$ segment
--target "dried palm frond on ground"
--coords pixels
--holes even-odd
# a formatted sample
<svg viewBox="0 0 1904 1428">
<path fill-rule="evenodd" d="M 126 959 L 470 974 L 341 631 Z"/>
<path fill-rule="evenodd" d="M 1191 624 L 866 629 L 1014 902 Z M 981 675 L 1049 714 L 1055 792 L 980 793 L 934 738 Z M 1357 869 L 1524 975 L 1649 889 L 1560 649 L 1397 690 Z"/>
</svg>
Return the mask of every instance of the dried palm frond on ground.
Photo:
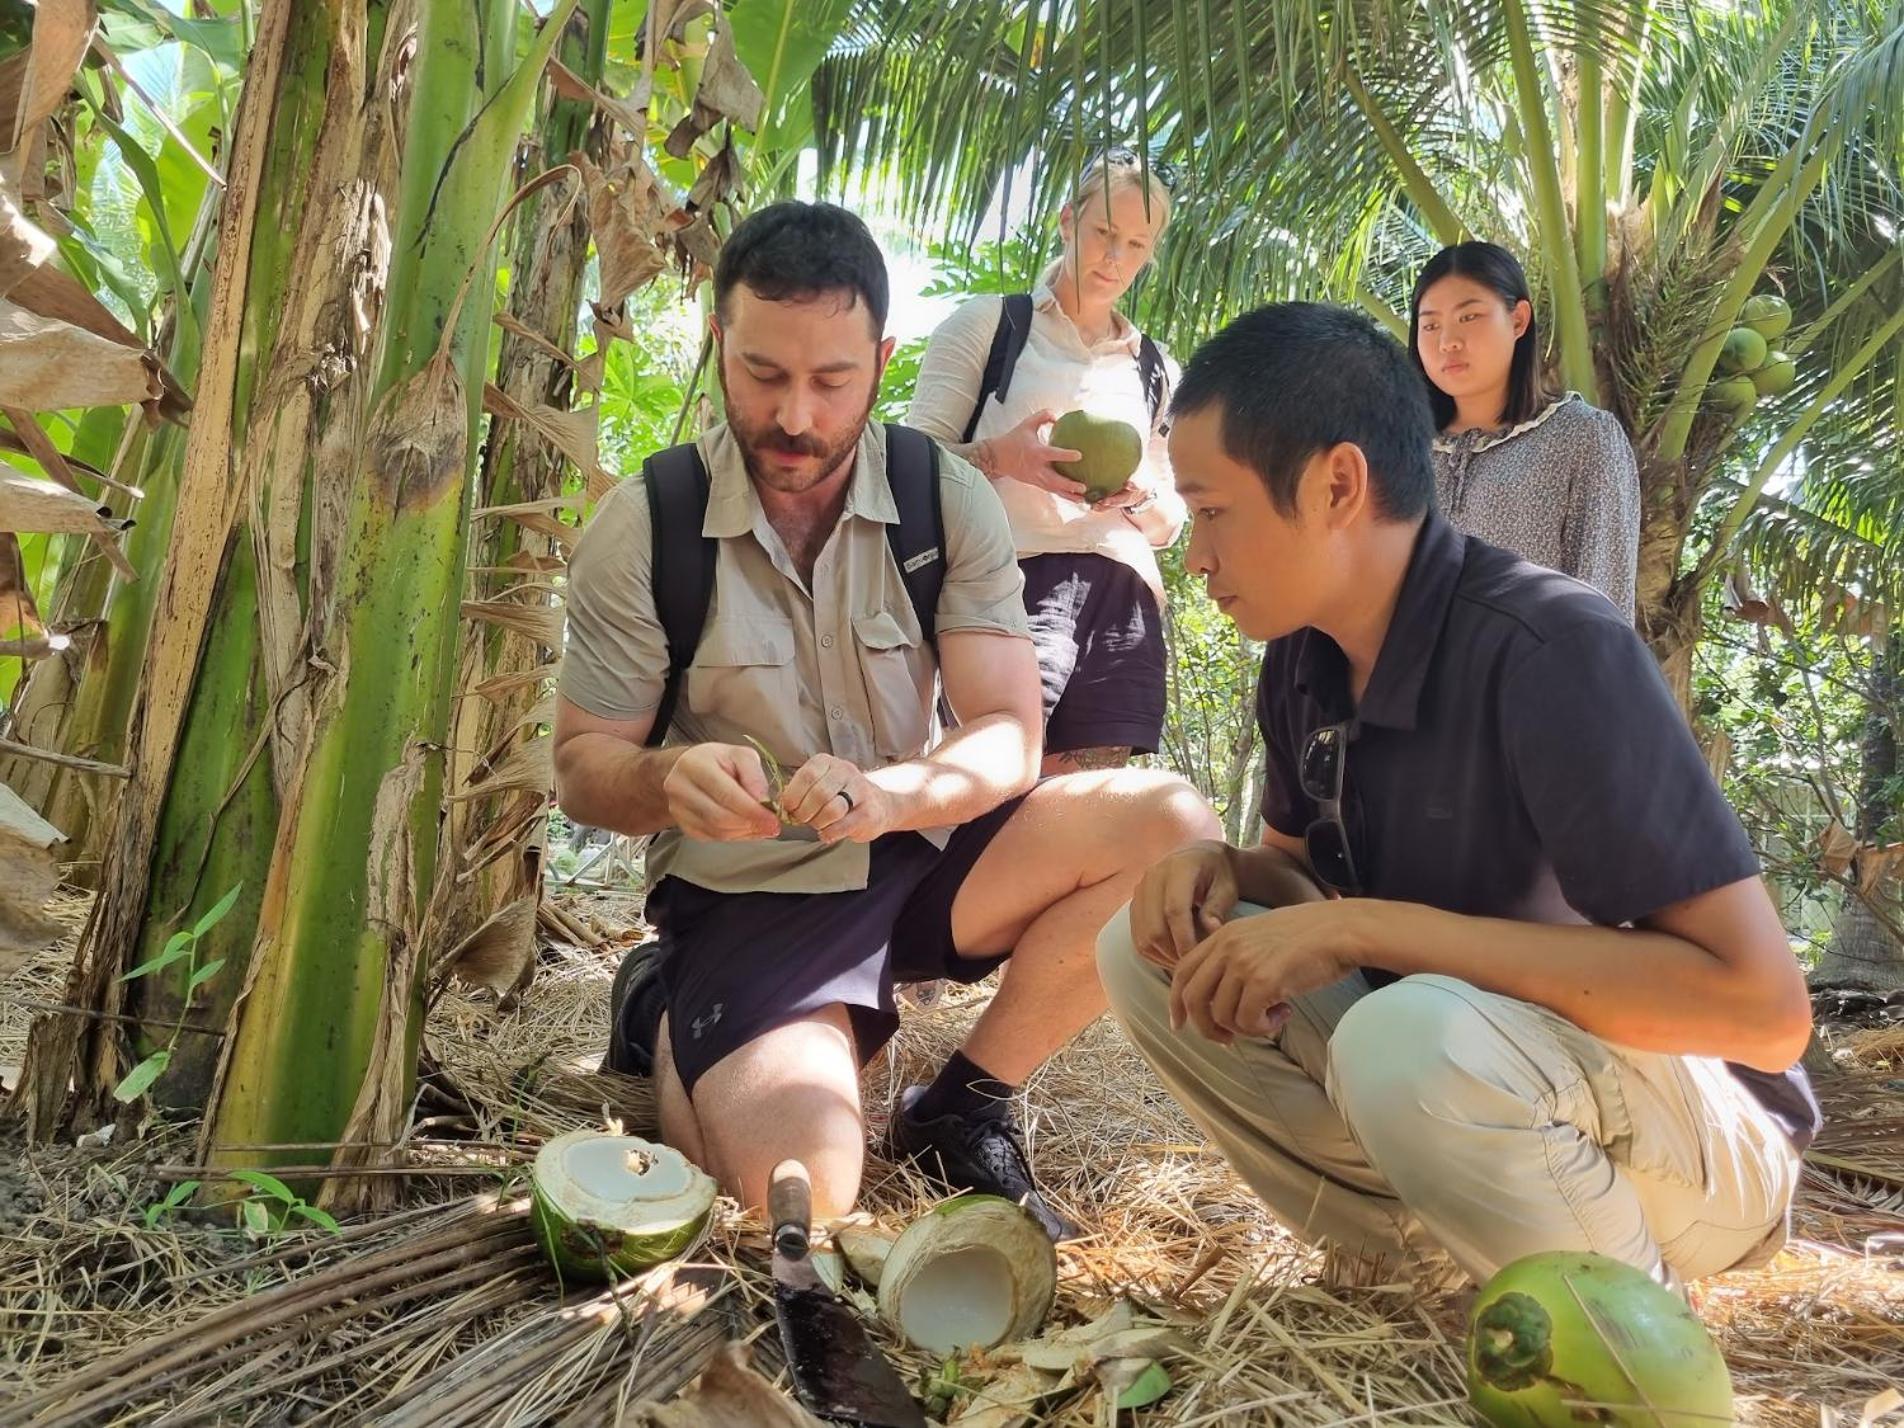
<svg viewBox="0 0 1904 1428">
<path fill-rule="evenodd" d="M 605 1291 L 561 1287 L 528 1236 L 519 1193 L 524 1166 L 547 1136 L 614 1119 L 636 1134 L 653 1129 L 647 1084 L 595 1073 L 605 1038 L 607 987 L 632 914 L 628 903 L 599 897 L 565 904 L 580 926 L 605 935 L 595 947 L 551 946 L 520 1001 L 451 989 L 431 1011 L 432 1066 L 403 1158 L 410 1209 L 338 1232 L 290 1228 L 253 1243 L 234 1229 L 230 1208 L 165 1213 L 149 1228 L 143 1214 L 190 1165 L 190 1134 L 155 1123 L 129 1142 L 32 1154 L 0 1149 L 0 1423 L 180 1423 L 591 1424 L 629 1421 L 635 1403 L 674 1391 L 732 1337 L 751 1337 L 754 1367 L 777 1374 L 763 1234 L 728 1206 L 688 1269 Z M 1332 1290 L 1314 1282 L 1320 1259 L 1279 1230 L 1165 1095 L 1115 1028 L 1102 1023 L 1038 1074 L 1021 1107 L 1035 1166 L 1060 1206 L 1095 1232 L 1060 1251 L 1059 1321 L 1082 1322 L 1126 1296 L 1178 1327 L 1189 1347 L 1170 1367 L 1177 1392 L 1128 1422 L 1190 1424 L 1448 1423 L 1466 1421 L 1460 1339 L 1464 1296 L 1425 1299 L 1402 1286 Z M 1701 1309 L 1731 1360 L 1744 1423 L 1812 1426 L 1824 1409 L 1851 1415 L 1904 1373 L 1904 1082 L 1879 1069 L 1822 1083 L 1832 1121 L 1807 1171 L 1793 1245 L 1769 1268 L 1700 1285 Z M 919 1010 L 864 1083 L 868 1114 L 877 1131 L 902 1086 L 929 1074 L 963 1035 L 985 993 L 973 989 Z M 869 1163 L 865 1207 L 892 1228 L 929 1206 L 933 1192 L 907 1168 Z M 25 1024 L 11 1004 L 59 985 L 58 950 L 22 970 L 0 996 L 0 1065 L 12 1063 Z M 1046 1405 L 1037 1421 L 1081 1428 L 1114 1420 L 1094 1387 Z M 975 1413 L 1004 1369 L 980 1358 L 959 1366 L 953 1399 Z M 944 1379 L 943 1367 L 873 1327 L 909 1380 Z"/>
</svg>

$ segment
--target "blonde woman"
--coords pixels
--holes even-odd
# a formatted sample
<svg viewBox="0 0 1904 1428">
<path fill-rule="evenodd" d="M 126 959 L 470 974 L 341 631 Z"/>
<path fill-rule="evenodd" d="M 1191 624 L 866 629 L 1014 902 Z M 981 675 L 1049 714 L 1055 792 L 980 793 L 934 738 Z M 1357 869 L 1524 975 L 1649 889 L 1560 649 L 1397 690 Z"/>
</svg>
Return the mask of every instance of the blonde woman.
<svg viewBox="0 0 1904 1428">
<path fill-rule="evenodd" d="M 1161 577 L 1154 551 L 1175 541 L 1186 513 L 1171 480 L 1165 442 L 1168 395 L 1177 367 L 1115 307 L 1152 257 L 1169 215 L 1168 169 L 1143 165 L 1132 150 L 1114 147 L 1091 162 L 1058 219 L 1063 251 L 1030 294 L 975 296 L 936 329 L 927 346 L 907 422 L 979 467 L 991 480 L 1008 513 L 1025 579 L 1025 599 L 1043 678 L 1046 774 L 1116 767 L 1159 746 L 1166 704 Z M 1086 488 L 1053 467 L 1079 453 L 1049 443 L 1055 418 L 1073 409 L 1126 422 L 1147 436 L 1142 463 L 1124 488 L 1091 505 L 1083 499 Z"/>
</svg>

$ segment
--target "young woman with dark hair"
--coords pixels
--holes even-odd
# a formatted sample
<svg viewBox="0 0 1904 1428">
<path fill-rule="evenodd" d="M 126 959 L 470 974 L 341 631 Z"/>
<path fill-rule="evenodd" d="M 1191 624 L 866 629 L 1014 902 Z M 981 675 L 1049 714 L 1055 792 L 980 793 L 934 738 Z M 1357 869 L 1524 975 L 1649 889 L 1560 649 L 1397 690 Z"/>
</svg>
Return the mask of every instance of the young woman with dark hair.
<svg viewBox="0 0 1904 1428">
<path fill-rule="evenodd" d="M 1525 273 L 1511 253 L 1494 243 L 1468 242 L 1444 248 L 1423 268 L 1412 297 L 1410 347 L 1426 382 L 1438 430 L 1434 450 L 1440 506 L 1456 528 L 1597 587 L 1631 619 L 1634 611 L 1639 519 L 1639 482 L 1632 446 L 1615 418 L 1571 392 L 1555 396 L 1543 386 L 1536 322 Z"/>
</svg>

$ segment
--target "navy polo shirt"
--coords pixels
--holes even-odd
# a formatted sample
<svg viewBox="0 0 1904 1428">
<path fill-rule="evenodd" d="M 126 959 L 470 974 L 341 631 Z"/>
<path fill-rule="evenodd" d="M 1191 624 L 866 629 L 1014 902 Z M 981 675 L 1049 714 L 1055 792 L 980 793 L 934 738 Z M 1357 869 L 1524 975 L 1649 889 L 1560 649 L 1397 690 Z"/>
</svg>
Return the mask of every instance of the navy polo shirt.
<svg viewBox="0 0 1904 1428">
<path fill-rule="evenodd" d="M 1298 759 L 1312 731 L 1350 721 L 1342 808 L 1364 893 L 1469 915 L 1546 923 L 1628 924 L 1696 895 L 1760 874 L 1759 860 L 1708 767 L 1649 650 L 1616 609 L 1593 588 L 1460 533 L 1432 512 L 1419 533 L 1392 620 L 1359 707 L 1350 695 L 1347 660 L 1331 638 L 1310 627 L 1268 645 L 1259 679 L 1257 715 L 1269 759 L 1262 815 L 1270 828 L 1299 839 L 1320 813 L 1298 785 Z M 1735 1065 L 1733 1071 L 1802 1146 L 1821 1124 L 1818 1106 L 1800 1067 L 1778 1076 Z M 1393 979 L 1371 968 L 1371 983 Z"/>
</svg>

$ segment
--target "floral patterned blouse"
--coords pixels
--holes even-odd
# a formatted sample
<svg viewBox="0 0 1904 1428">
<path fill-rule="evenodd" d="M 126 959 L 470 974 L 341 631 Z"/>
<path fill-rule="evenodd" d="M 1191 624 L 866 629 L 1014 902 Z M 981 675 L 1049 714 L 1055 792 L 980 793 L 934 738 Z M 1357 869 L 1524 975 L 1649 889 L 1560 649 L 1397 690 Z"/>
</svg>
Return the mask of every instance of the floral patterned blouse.
<svg viewBox="0 0 1904 1428">
<path fill-rule="evenodd" d="M 1634 614 L 1640 507 L 1639 479 L 1631 443 L 1615 417 L 1569 392 L 1527 421 L 1503 430 L 1476 429 L 1437 437 L 1434 447 L 1439 505 L 1457 529 L 1595 586 L 1631 619 Z"/>
</svg>

